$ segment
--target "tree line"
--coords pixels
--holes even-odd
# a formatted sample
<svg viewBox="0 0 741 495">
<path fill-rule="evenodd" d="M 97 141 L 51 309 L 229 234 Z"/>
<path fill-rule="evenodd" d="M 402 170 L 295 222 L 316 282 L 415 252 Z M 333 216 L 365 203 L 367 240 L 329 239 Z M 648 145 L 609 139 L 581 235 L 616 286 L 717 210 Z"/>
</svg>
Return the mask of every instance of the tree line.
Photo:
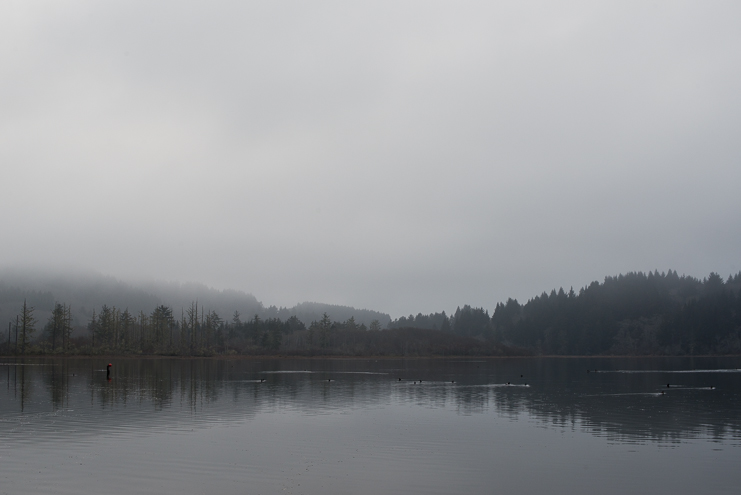
<svg viewBox="0 0 741 495">
<path fill-rule="evenodd" d="M 129 310 L 136 317 L 143 310 L 148 316 L 153 309 L 164 304 L 172 308 L 178 321 L 181 308 L 189 308 L 193 301 L 198 301 L 200 306 L 215 311 L 228 321 L 235 310 L 248 317 L 258 314 L 262 319 L 279 318 L 284 321 L 294 315 L 307 325 L 314 320 L 319 321 L 325 312 L 338 321 L 345 321 L 351 317 L 367 326 L 376 318 L 384 327 L 391 319 L 388 314 L 365 309 L 312 302 L 304 302 L 291 307 L 266 306 L 251 294 L 236 290 L 217 290 L 201 284 L 149 283 L 129 284 L 111 277 L 93 274 L 0 270 L 0 324 L 0 331 L 5 330 L 9 321 L 14 321 L 24 300 L 35 309 L 35 314 L 41 328 L 51 314 L 56 302 L 65 302 L 70 308 L 75 327 L 73 335 L 78 335 L 91 319 L 93 310 L 98 314 L 103 304 Z M 0 348 L 5 339 L 0 338 Z"/>
<path fill-rule="evenodd" d="M 194 301 L 188 308 L 183 308 L 179 317 L 167 305 L 160 305 L 150 312 L 134 314 L 128 310 L 106 305 L 94 311 L 81 336 L 72 337 L 72 322 L 70 305 L 58 303 L 42 330 L 36 335 L 37 322 L 34 316 L 34 309 L 24 301 L 15 326 L 9 325 L 7 344 L 3 347 L 6 354 L 32 355 L 89 354 L 120 354 L 190 356 L 287 354 L 294 355 L 370 355 L 409 356 L 450 355 L 501 355 L 510 352 L 501 345 L 424 329 L 403 329 L 383 330 L 380 320 L 372 320 L 368 326 L 362 323 L 358 324 L 353 316 L 342 322 L 332 320 L 327 313 L 307 326 L 294 315 L 284 320 L 277 318 L 261 318 L 257 315 L 245 320 L 237 310 L 228 321 L 215 311 L 207 310 Z"/>
<path fill-rule="evenodd" d="M 392 321 L 389 326 L 393 328 L 409 327 L 434 328 L 459 335 L 476 337 L 526 349 L 536 354 L 555 355 L 668 355 L 741 354 L 741 272 L 724 280 L 716 272 L 701 280 L 687 276 L 679 276 L 676 271 L 635 272 L 606 278 L 603 283 L 594 282 L 576 292 L 572 289 L 544 292 L 523 304 L 514 299 L 498 303 L 491 315 L 484 308 L 459 307 L 453 315 L 447 316 L 445 312 L 405 317 Z"/>
<path fill-rule="evenodd" d="M 177 316 L 170 306 L 158 305 L 150 312 L 133 312 L 104 304 L 93 312 L 89 321 L 74 327 L 70 304 L 57 303 L 38 336 L 34 308 L 24 301 L 14 322 L 9 322 L 7 340 L 0 348 L 6 354 L 87 354 L 126 353 L 148 355 L 202 356 L 240 354 L 349 355 L 493 355 L 528 353 L 546 355 L 666 355 L 741 354 L 741 272 L 724 281 L 716 272 L 701 280 L 671 271 L 633 272 L 592 283 L 577 291 L 558 289 L 535 297 L 522 304 L 513 299 L 498 303 L 490 316 L 487 310 L 464 305 L 448 316 L 445 312 L 413 315 L 392 320 L 384 330 L 379 320 L 358 324 L 353 316 L 343 321 L 333 321 L 326 312 L 307 326 L 297 316 L 261 318 L 258 314 L 246 319 L 236 310 L 228 320 L 194 301 Z"/>
</svg>

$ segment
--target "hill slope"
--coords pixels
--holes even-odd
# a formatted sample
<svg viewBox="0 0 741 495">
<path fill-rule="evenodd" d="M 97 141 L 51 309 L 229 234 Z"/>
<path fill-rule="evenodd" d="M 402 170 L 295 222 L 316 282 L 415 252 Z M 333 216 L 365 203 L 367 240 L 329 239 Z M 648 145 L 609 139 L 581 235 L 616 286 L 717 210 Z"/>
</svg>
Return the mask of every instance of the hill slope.
<svg viewBox="0 0 741 495">
<path fill-rule="evenodd" d="M 103 305 L 126 309 L 136 315 L 141 311 L 148 314 L 159 305 L 171 307 L 176 318 L 195 301 L 207 311 L 216 311 L 224 320 L 230 320 L 236 310 L 244 319 L 254 317 L 287 319 L 294 315 L 307 326 L 313 321 L 318 321 L 326 311 L 333 320 L 342 321 L 354 317 L 356 322 L 368 326 L 372 320 L 378 319 L 384 327 L 391 319 L 388 314 L 345 306 L 305 302 L 290 308 L 266 307 L 251 294 L 236 290 L 219 290 L 195 283 L 178 284 L 174 283 L 145 283 L 133 285 L 114 278 L 93 273 L 79 274 L 20 271 L 6 270 L 0 273 L 0 324 L 5 325 L 16 319 L 25 298 L 35 309 L 35 316 L 39 323 L 36 328 L 42 328 L 48 319 L 56 301 L 72 307 L 73 326 L 80 330 L 90 321 L 94 310 L 98 312 Z"/>
</svg>

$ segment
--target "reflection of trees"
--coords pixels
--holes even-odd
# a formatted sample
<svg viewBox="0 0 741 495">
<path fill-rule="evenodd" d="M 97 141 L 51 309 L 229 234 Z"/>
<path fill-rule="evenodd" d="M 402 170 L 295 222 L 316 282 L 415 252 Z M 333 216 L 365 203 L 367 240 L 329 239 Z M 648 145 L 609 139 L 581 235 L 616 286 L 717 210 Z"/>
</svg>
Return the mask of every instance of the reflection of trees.
<svg viewBox="0 0 741 495">
<path fill-rule="evenodd" d="M 49 373 L 42 373 L 42 378 L 50 392 L 52 405 L 54 410 L 64 407 L 66 399 L 68 395 L 68 387 L 69 383 L 68 378 L 69 373 L 67 361 L 62 361 L 56 366 L 51 366 Z"/>
<path fill-rule="evenodd" d="M 7 398 L 4 400 L 0 399 L 0 418 L 5 410 L 5 406 L 15 403 L 17 410 L 21 412 L 25 412 L 36 390 L 34 378 L 26 366 L 6 366 L 6 394 Z"/>
<path fill-rule="evenodd" d="M 688 409 L 686 402 L 667 404 L 672 399 L 667 397 L 645 396 L 629 399 L 632 404 L 626 405 L 624 396 L 602 396 L 582 398 L 570 405 L 557 402 L 537 404 L 528 404 L 529 412 L 540 419 L 561 426 L 570 423 L 579 423 L 582 428 L 594 434 L 607 437 L 617 441 L 638 440 L 650 440 L 674 442 L 683 439 L 709 436 L 715 439 L 721 439 L 729 435 L 738 436 L 741 432 L 741 424 L 737 419 L 725 415 L 729 410 L 730 404 L 723 404 L 710 394 L 704 399 L 708 401 Z"/>
<path fill-rule="evenodd" d="M 25 373 L 26 369 L 23 365 L 20 368 L 20 399 L 21 411 L 24 411 L 26 400 L 27 402 L 27 397 L 30 392 L 30 387 L 26 387 Z"/>
<path fill-rule="evenodd" d="M 285 409 L 311 414 L 396 404 L 434 408 L 447 408 L 466 415 L 491 412 L 512 418 L 526 414 L 548 427 L 579 429 L 617 441 L 671 441 L 707 435 L 718 439 L 741 435 L 740 406 L 731 395 L 707 391 L 700 402 L 689 404 L 678 389 L 668 396 L 620 394 L 636 390 L 656 390 L 656 376 L 646 375 L 584 374 L 584 360 L 537 360 L 476 362 L 448 360 L 320 360 L 122 359 L 114 363 L 111 382 L 106 380 L 105 359 L 28 360 L 23 365 L 6 367 L 6 393 L 9 400 L 0 400 L 0 414 L 45 412 L 65 409 L 81 415 L 105 416 L 105 420 L 91 419 L 84 428 L 92 429 L 140 422 L 149 426 L 176 424 L 180 421 L 229 421 Z M 732 390 L 739 375 L 716 376 L 718 389 Z M 530 387 L 521 386 L 520 373 L 539 381 Z"/>
</svg>

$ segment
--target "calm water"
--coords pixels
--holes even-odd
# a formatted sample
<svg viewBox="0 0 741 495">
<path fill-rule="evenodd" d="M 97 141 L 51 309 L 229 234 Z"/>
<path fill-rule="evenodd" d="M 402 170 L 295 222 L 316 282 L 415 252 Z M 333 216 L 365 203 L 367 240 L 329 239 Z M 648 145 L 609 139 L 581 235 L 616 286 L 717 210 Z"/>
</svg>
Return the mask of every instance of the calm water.
<svg viewBox="0 0 741 495">
<path fill-rule="evenodd" d="M 691 359 L 598 359 L 402 360 L 270 359 L 236 360 L 114 359 L 111 380 L 106 380 L 105 359 L 0 361 L 0 494 L 41 493 L 208 493 L 213 494 L 326 493 L 569 493 L 738 493 L 741 479 L 741 358 L 699 358 Z"/>
</svg>

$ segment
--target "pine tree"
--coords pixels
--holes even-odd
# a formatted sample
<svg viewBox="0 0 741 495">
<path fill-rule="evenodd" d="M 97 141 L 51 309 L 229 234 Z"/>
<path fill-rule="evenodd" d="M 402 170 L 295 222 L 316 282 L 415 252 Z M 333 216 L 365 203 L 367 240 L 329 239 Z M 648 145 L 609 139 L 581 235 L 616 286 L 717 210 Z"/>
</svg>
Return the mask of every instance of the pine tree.
<svg viewBox="0 0 741 495">
<path fill-rule="evenodd" d="M 91 320 L 88 325 L 88 331 L 90 332 L 92 344 L 92 347 L 95 348 L 96 344 L 95 338 L 97 333 L 97 322 L 95 310 L 93 310 L 92 316 Z"/>
<path fill-rule="evenodd" d="M 197 340 L 196 331 L 197 333 L 198 313 L 197 301 L 193 301 L 190 308 L 186 312 L 188 319 L 188 328 L 190 333 L 190 337 L 191 353 L 193 353 L 196 348 Z"/>
<path fill-rule="evenodd" d="M 64 315 L 62 331 L 62 348 L 65 353 L 69 348 L 69 342 L 71 335 L 72 329 L 72 325 L 71 306 L 67 306 L 66 304 L 63 306 L 64 310 Z"/>
<path fill-rule="evenodd" d="M 62 346 L 64 349 L 64 333 L 67 313 L 66 311 L 66 307 L 59 303 L 55 303 L 54 309 L 53 309 L 45 328 L 45 332 L 51 337 L 52 343 L 52 351 L 56 351 L 58 341 L 62 341 Z"/>
<path fill-rule="evenodd" d="M 120 334 L 119 338 L 124 349 L 129 350 L 131 346 L 131 332 L 134 326 L 135 322 L 133 315 L 129 311 L 127 307 L 123 313 L 119 313 L 119 322 Z"/>
<path fill-rule="evenodd" d="M 36 320 L 33 315 L 34 309 L 33 307 L 27 305 L 25 298 L 24 301 L 22 311 L 20 315 L 21 331 L 21 353 L 25 355 L 26 349 L 26 345 L 32 335 L 35 331 L 35 326 Z"/>
<path fill-rule="evenodd" d="M 330 331 L 332 323 L 330 318 L 326 312 L 325 312 L 320 322 L 319 321 L 320 333 L 319 338 L 321 347 L 329 347 L 330 343 Z"/>
</svg>

